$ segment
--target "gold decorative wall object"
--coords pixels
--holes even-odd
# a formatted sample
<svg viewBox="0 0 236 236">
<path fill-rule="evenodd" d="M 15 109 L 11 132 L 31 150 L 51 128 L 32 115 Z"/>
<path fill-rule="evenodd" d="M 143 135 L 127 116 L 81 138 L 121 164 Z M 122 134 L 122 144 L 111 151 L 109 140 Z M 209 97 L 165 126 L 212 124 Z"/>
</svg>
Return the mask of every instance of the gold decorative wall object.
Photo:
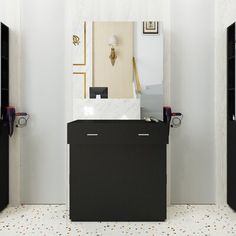
<svg viewBox="0 0 236 236">
<path fill-rule="evenodd" d="M 74 46 L 78 46 L 80 44 L 80 40 L 79 36 L 75 35 L 73 35 L 73 42 Z"/>
</svg>

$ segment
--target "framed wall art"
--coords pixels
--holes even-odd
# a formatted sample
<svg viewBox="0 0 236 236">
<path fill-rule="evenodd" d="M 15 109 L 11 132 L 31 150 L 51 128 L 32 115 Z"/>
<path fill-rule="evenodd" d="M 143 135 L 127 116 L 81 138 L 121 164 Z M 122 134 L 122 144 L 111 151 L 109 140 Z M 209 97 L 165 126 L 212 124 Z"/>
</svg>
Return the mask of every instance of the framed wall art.
<svg viewBox="0 0 236 236">
<path fill-rule="evenodd" d="M 158 22 L 156 21 L 144 21 L 143 24 L 143 34 L 158 34 Z"/>
</svg>

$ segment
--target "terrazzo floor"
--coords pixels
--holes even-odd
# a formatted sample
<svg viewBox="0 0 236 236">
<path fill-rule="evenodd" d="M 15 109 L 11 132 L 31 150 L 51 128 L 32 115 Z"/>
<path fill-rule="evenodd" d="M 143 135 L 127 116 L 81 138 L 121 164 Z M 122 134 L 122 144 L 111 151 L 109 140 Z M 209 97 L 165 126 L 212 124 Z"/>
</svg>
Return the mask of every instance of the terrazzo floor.
<svg viewBox="0 0 236 236">
<path fill-rule="evenodd" d="M 15 208 L 16 207 L 9 207 L 0 214 L 0 236 L 6 236 L 25 235 L 29 236 L 33 235 L 56 236 L 60 235 L 65 236 L 69 235 L 82 236 L 163 236 L 161 235 L 170 236 L 174 235 L 181 236 L 191 236 L 195 235 L 206 236 L 236 236 L 236 214 L 227 206 L 204 205 L 200 206 L 190 205 L 174 206 L 168 207 L 168 219 L 166 222 L 158 223 L 140 223 L 130 222 L 110 223 L 106 222 L 98 223 L 72 223 L 68 218 L 68 213 L 64 205 L 53 205 L 33 206 L 26 205 Z"/>
</svg>

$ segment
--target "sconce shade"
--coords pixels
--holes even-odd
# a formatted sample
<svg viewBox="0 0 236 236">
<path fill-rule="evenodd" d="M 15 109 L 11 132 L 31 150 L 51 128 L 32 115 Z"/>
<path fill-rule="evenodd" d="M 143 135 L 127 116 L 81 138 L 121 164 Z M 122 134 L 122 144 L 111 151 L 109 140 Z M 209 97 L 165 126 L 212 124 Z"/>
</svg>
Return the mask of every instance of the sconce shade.
<svg viewBox="0 0 236 236">
<path fill-rule="evenodd" d="M 112 35 L 109 40 L 108 45 L 109 43 L 109 46 L 113 47 L 118 45 L 118 40 L 116 36 L 114 35 Z"/>
</svg>

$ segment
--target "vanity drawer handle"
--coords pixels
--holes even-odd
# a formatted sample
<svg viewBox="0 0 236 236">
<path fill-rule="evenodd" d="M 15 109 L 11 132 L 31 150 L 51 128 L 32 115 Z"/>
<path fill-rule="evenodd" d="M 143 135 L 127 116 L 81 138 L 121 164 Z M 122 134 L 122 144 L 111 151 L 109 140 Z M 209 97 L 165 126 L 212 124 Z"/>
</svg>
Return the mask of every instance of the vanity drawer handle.
<svg viewBox="0 0 236 236">
<path fill-rule="evenodd" d="M 150 135 L 147 133 L 139 133 L 138 136 L 141 137 L 146 137 Z"/>
<path fill-rule="evenodd" d="M 95 137 L 99 135 L 96 133 L 87 133 L 86 135 L 89 137 Z"/>
</svg>

